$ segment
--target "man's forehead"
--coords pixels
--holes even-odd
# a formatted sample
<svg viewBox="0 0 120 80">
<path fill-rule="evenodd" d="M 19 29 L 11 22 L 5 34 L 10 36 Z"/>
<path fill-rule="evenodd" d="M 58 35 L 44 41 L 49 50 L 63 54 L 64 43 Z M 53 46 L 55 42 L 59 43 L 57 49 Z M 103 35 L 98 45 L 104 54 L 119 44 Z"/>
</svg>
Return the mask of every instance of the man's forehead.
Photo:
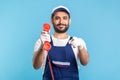
<svg viewBox="0 0 120 80">
<path fill-rule="evenodd" d="M 68 16 L 68 14 L 62 11 L 57 11 L 59 12 L 55 12 L 54 15 L 55 16 Z"/>
</svg>

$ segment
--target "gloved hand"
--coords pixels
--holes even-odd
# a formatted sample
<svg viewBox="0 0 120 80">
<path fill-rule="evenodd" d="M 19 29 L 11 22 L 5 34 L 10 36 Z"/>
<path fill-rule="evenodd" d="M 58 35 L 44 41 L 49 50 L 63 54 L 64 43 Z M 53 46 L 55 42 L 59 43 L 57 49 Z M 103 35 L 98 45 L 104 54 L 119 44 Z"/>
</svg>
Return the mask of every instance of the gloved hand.
<svg viewBox="0 0 120 80">
<path fill-rule="evenodd" d="M 74 48 L 78 47 L 79 50 L 83 49 L 83 45 L 84 47 L 82 39 L 75 37 L 74 37 L 69 41 L 69 45 L 70 43 Z"/>
<path fill-rule="evenodd" d="M 50 36 L 48 33 L 49 32 L 43 31 L 42 31 L 40 36 L 40 40 L 39 38 L 36 43 L 34 48 L 34 52 L 38 51 L 39 49 L 43 48 L 43 45 L 45 41 L 51 42 L 49 41 L 51 41 Z"/>
<path fill-rule="evenodd" d="M 50 34 L 48 32 L 44 31 L 42 31 L 40 37 L 40 38 L 42 42 L 43 45 L 45 41 L 51 42 L 49 41 L 51 41 L 50 36 Z"/>
</svg>

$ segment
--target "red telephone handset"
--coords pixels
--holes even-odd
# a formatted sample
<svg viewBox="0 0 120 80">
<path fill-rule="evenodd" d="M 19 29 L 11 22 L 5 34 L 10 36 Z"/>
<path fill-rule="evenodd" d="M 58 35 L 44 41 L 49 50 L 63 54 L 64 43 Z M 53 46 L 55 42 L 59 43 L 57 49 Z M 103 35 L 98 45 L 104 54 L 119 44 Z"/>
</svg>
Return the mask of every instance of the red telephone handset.
<svg viewBox="0 0 120 80">
<path fill-rule="evenodd" d="M 51 45 L 50 42 L 46 41 L 45 40 L 43 47 L 45 50 L 49 51 L 51 49 Z M 48 32 L 49 35 L 50 29 L 50 25 L 47 23 L 46 22 L 43 26 L 43 30 L 47 32 Z"/>
</svg>

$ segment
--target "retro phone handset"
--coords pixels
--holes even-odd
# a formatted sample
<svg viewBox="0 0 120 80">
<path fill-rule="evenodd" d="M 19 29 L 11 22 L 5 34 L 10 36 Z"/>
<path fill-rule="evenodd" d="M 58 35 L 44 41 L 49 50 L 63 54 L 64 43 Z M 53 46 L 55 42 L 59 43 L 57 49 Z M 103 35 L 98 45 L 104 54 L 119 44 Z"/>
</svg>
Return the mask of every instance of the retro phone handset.
<svg viewBox="0 0 120 80">
<path fill-rule="evenodd" d="M 49 51 L 51 49 L 51 45 L 50 42 L 46 41 L 45 40 L 43 47 L 45 50 Z M 46 22 L 43 26 L 43 31 L 46 31 L 49 35 L 50 29 L 50 25 L 47 23 Z"/>
</svg>

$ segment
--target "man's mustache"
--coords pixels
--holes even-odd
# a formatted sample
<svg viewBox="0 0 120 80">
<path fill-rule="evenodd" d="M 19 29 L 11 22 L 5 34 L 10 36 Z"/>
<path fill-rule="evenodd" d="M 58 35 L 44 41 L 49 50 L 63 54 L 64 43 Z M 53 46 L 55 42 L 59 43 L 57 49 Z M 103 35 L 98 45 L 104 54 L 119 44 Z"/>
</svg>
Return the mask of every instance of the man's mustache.
<svg viewBox="0 0 120 80">
<path fill-rule="evenodd" d="M 61 26 L 68 26 L 65 24 L 57 24 L 57 26 L 63 25 Z"/>
</svg>

